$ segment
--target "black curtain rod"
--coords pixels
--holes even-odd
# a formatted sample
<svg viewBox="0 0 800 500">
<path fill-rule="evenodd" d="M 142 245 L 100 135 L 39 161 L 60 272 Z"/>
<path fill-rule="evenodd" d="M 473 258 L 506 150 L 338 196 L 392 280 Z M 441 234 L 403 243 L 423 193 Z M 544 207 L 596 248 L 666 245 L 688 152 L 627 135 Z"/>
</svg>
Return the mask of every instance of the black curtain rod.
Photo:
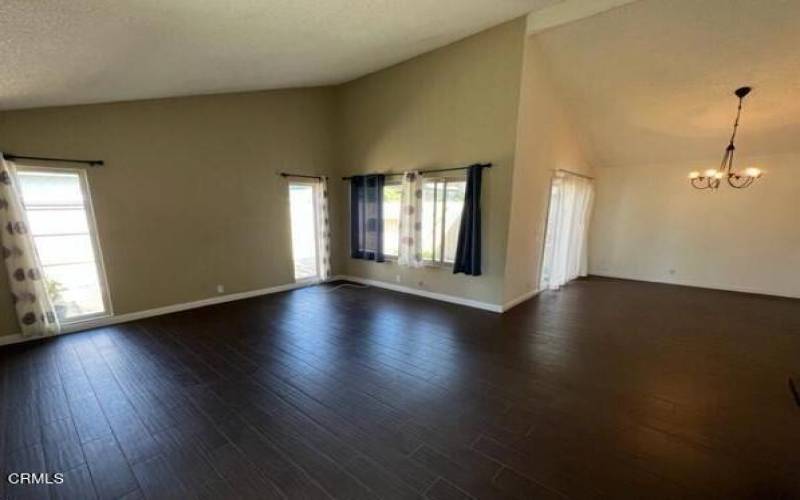
<svg viewBox="0 0 800 500">
<path fill-rule="evenodd" d="M 475 165 L 471 165 L 464 167 L 457 167 L 440 169 L 436 169 L 419 171 L 419 174 L 424 175 L 424 174 L 433 173 L 452 171 L 461 170 L 465 170 Z M 398 176 L 404 175 L 404 173 L 387 173 L 383 174 L 363 174 L 366 175 L 383 175 L 387 177 Z M 490 168 L 494 165 L 491 163 L 486 163 L 484 164 L 474 164 L 484 168 Z M 348 176 L 346 177 L 342 177 L 342 180 L 349 180 L 354 176 Z"/>
<path fill-rule="evenodd" d="M 562 172 L 571 175 L 584 178 L 591 180 L 594 180 L 594 177 L 564 169 L 554 169 L 555 172 Z"/>
<path fill-rule="evenodd" d="M 322 179 L 326 177 L 324 176 L 318 176 L 299 174 L 295 174 L 282 172 L 282 173 L 278 174 L 284 177 L 292 177 L 305 178 Z"/>
<path fill-rule="evenodd" d="M 14 160 L 18 159 L 25 160 L 48 161 L 53 161 L 73 163 L 84 163 L 90 166 L 100 166 L 104 165 L 104 160 L 89 160 L 75 159 L 59 158 L 45 157 L 31 156 L 19 155 L 11 153 L 8 153 L 3 155 L 5 159 Z"/>
</svg>

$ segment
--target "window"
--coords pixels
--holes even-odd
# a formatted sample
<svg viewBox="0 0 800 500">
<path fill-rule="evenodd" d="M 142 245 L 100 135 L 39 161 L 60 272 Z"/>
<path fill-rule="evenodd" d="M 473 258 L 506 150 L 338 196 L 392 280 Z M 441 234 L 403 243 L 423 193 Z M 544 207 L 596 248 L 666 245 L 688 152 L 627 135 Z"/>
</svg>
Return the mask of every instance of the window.
<svg viewBox="0 0 800 500">
<path fill-rule="evenodd" d="M 36 249 L 42 264 L 46 287 L 61 323 L 71 323 L 110 314 L 110 305 L 96 235 L 96 231 L 86 178 L 84 170 L 18 167 L 18 174 L 23 203 Z"/>
<path fill-rule="evenodd" d="M 400 234 L 399 229 L 401 204 L 402 186 L 399 181 L 388 181 L 384 184 L 383 193 L 383 250 L 385 257 L 392 258 L 397 258 L 399 254 L 399 242 Z"/>
<path fill-rule="evenodd" d="M 435 177 L 425 179 L 423 183 L 422 235 L 423 259 L 430 264 L 450 264 L 454 262 L 466 187 L 466 179 L 462 177 Z M 401 181 L 387 181 L 383 188 L 383 249 L 385 257 L 395 259 L 399 256 L 399 232 L 402 189 Z"/>
<path fill-rule="evenodd" d="M 462 177 L 442 177 L 440 178 L 425 178 L 423 185 L 423 205 L 422 248 L 424 260 L 434 264 L 449 264 L 454 263 L 466 187 L 466 179 Z"/>
</svg>

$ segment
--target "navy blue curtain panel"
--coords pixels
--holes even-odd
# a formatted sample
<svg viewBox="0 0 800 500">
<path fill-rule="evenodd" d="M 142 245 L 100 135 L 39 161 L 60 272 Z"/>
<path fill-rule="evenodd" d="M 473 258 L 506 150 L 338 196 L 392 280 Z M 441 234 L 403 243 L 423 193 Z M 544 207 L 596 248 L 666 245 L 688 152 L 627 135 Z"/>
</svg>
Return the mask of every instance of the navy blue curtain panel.
<svg viewBox="0 0 800 500">
<path fill-rule="evenodd" d="M 480 204 L 482 177 L 482 170 L 486 165 L 476 164 L 468 167 L 466 189 L 455 259 L 453 273 L 462 273 L 475 276 L 481 275 L 481 215 Z"/>
<path fill-rule="evenodd" d="M 383 245 L 383 191 L 385 175 L 369 175 L 367 176 L 352 176 L 351 181 L 351 258 L 371 260 L 378 262 L 384 262 Z"/>
</svg>

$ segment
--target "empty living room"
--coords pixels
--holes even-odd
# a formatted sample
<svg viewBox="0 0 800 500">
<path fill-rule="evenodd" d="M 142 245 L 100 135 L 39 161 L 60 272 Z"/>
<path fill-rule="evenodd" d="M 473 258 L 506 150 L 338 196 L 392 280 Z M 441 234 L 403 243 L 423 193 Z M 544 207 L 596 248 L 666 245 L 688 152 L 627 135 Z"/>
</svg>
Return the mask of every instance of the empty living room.
<svg viewBox="0 0 800 500">
<path fill-rule="evenodd" d="M 0 11 L 0 499 L 342 499 L 800 499 L 800 174 L 800 92 L 800 0 L 3 0 Z"/>
</svg>

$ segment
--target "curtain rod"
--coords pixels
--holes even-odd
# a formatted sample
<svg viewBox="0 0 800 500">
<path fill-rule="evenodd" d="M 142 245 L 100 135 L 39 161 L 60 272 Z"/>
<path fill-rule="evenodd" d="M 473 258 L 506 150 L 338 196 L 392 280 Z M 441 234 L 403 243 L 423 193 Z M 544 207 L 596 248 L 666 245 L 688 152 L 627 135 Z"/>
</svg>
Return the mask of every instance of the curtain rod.
<svg viewBox="0 0 800 500">
<path fill-rule="evenodd" d="M 486 163 L 482 164 L 476 164 L 464 167 L 458 167 L 438 169 L 427 170 L 419 171 L 419 174 L 422 175 L 429 173 L 434 173 L 450 171 L 461 170 L 465 170 L 473 166 L 479 166 L 485 168 L 490 168 L 494 165 L 491 163 Z M 384 173 L 382 174 L 363 174 L 366 175 L 383 175 L 387 177 L 398 176 L 404 175 L 404 173 Z M 355 176 L 348 176 L 346 177 L 342 177 L 342 180 L 348 180 Z"/>
<path fill-rule="evenodd" d="M 283 177 L 290 177 L 307 178 L 320 179 L 327 178 L 324 176 L 305 175 L 303 174 L 296 174 L 281 172 L 279 175 Z"/>
<path fill-rule="evenodd" d="M 100 166 L 104 165 L 104 160 L 91 160 L 73 159 L 61 158 L 45 157 L 33 156 L 19 155 L 11 153 L 8 153 L 3 155 L 6 159 L 13 160 L 19 159 L 24 160 L 51 161 L 74 163 L 84 163 L 90 166 Z"/>
<path fill-rule="evenodd" d="M 594 180 L 594 177 L 564 169 L 554 169 L 555 172 L 563 172 L 572 175 L 592 180 Z"/>
</svg>

